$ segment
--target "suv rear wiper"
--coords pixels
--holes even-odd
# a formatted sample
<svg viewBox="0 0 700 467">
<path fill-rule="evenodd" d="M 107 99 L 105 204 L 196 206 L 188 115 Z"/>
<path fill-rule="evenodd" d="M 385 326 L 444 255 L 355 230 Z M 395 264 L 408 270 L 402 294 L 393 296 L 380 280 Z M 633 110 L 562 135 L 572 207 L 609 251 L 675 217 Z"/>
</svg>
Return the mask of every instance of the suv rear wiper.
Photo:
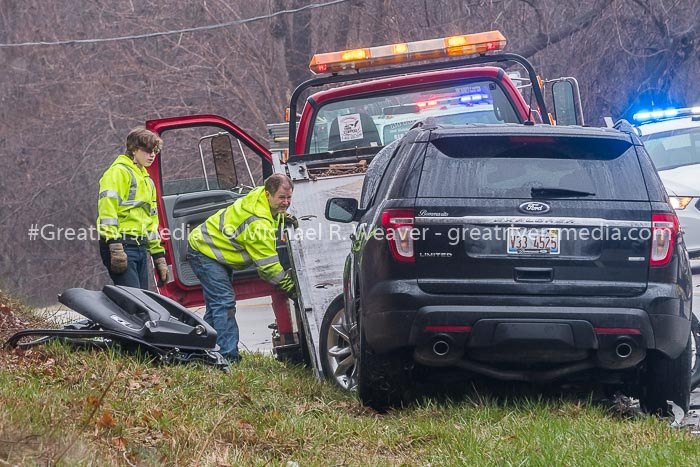
<svg viewBox="0 0 700 467">
<path fill-rule="evenodd" d="M 533 187 L 531 190 L 531 198 L 548 197 L 580 197 L 595 196 L 595 193 L 591 192 L 581 191 L 562 188 Z"/>
</svg>

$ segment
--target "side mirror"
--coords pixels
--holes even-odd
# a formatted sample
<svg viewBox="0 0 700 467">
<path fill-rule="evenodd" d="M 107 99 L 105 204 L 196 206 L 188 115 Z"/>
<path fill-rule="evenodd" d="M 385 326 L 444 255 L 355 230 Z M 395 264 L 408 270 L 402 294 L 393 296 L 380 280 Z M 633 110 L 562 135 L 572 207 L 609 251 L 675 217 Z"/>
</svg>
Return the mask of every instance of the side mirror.
<svg viewBox="0 0 700 467">
<path fill-rule="evenodd" d="M 326 219 L 343 223 L 348 223 L 353 221 L 358 211 L 358 201 L 353 198 L 330 198 L 326 204 L 325 215 Z"/>
<path fill-rule="evenodd" d="M 218 188 L 224 190 L 230 190 L 238 186 L 239 182 L 234 161 L 234 156 L 230 138 L 227 133 L 222 132 L 215 135 L 211 136 L 211 150 L 213 155 L 214 165 L 218 182 Z"/>
<path fill-rule="evenodd" d="M 575 78 L 563 78 L 553 83 L 552 88 L 552 94 L 554 105 L 554 117 L 557 125 L 583 125 L 584 123 L 578 84 Z"/>
</svg>

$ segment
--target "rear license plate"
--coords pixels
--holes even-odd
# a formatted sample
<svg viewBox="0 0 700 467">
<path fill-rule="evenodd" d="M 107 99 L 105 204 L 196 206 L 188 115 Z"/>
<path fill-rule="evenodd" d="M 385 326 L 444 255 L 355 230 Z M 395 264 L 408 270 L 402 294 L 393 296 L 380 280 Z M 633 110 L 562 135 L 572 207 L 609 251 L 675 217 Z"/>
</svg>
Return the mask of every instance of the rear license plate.
<svg viewBox="0 0 700 467">
<path fill-rule="evenodd" d="M 542 254 L 555 255 L 560 253 L 560 228 L 528 228 L 512 227 L 508 229 L 507 242 L 507 253 L 516 255 L 529 254 Z"/>
</svg>

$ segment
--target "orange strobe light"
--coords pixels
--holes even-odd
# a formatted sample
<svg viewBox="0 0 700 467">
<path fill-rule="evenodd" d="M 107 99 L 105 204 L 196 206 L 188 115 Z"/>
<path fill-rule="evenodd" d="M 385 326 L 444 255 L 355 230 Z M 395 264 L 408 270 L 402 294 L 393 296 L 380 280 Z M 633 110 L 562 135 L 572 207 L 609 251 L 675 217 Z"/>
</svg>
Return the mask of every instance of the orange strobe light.
<svg viewBox="0 0 700 467">
<path fill-rule="evenodd" d="M 399 63 L 409 63 L 423 60 L 474 55 L 503 50 L 507 42 L 505 37 L 498 31 L 487 32 L 404 43 L 399 43 L 380 46 L 317 54 L 312 57 L 309 67 L 313 73 L 335 73 L 350 69 L 359 69 Z"/>
</svg>

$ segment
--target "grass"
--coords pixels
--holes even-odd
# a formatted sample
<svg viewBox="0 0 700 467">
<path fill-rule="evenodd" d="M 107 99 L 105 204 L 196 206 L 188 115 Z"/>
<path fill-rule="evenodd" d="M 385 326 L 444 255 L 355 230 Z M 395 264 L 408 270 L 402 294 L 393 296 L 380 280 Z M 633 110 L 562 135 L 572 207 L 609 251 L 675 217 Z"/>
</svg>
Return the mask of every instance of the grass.
<svg viewBox="0 0 700 467">
<path fill-rule="evenodd" d="M 109 465 L 113 464 L 242 465 L 526 465 L 698 465 L 700 461 L 700 440 L 687 432 L 669 428 L 668 422 L 650 417 L 627 419 L 587 401 L 554 399 L 532 396 L 510 401 L 474 394 L 460 401 L 427 398 L 406 409 L 381 415 L 361 406 L 352 394 L 341 392 L 329 384 L 316 382 L 307 369 L 286 365 L 264 355 L 250 355 L 228 374 L 203 366 L 157 366 L 138 358 L 107 351 L 75 351 L 55 343 L 20 355 L 4 351 L 0 379 L 0 462 L 13 464 Z"/>
<path fill-rule="evenodd" d="M 242 363 L 227 374 L 213 368 L 196 365 L 159 366 L 140 358 L 111 351 L 77 350 L 55 343 L 24 352 L 0 350 L 0 464 L 19 465 L 285 465 L 700 465 L 700 439 L 683 430 L 669 428 L 669 422 L 651 417 L 625 417 L 607 407 L 583 398 L 545 396 L 536 392 L 513 399 L 472 390 L 457 398 L 426 397 L 410 407 L 381 415 L 363 407 L 353 394 L 340 391 L 328 383 L 316 381 L 309 370 L 257 354 L 246 354 Z"/>
</svg>

